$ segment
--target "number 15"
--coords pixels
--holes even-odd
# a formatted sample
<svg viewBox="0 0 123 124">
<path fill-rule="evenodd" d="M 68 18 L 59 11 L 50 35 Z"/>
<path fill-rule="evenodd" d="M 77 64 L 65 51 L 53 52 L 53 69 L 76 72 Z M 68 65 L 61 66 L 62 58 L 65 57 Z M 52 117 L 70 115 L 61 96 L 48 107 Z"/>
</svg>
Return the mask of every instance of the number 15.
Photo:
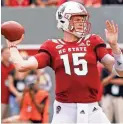
<svg viewBox="0 0 123 124">
<path fill-rule="evenodd" d="M 84 57 L 86 53 L 73 53 L 72 56 L 73 60 L 73 64 L 74 66 L 81 65 L 83 69 L 83 70 L 78 69 L 80 68 L 74 67 L 74 71 L 77 75 L 82 76 L 82 75 L 86 75 L 88 71 L 87 65 L 87 61 L 84 59 L 79 59 L 79 57 Z M 71 71 L 70 66 L 68 54 L 64 54 L 66 55 L 61 55 L 60 57 L 63 61 L 65 69 L 65 73 L 71 75 Z"/>
</svg>

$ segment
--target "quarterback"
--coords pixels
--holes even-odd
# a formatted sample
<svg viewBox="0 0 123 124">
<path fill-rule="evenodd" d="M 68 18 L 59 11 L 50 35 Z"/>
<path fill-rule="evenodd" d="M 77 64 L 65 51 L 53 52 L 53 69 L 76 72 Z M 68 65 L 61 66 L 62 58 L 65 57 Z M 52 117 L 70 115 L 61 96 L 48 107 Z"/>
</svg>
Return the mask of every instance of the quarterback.
<svg viewBox="0 0 123 124">
<path fill-rule="evenodd" d="M 18 44 L 24 39 L 24 34 L 20 40 L 13 42 L 6 40 L 11 54 L 12 59 L 16 68 L 21 72 L 27 71 L 31 69 L 40 69 L 49 66 L 55 71 L 56 87 L 55 93 L 56 97 L 54 104 L 54 112 L 52 122 L 57 124 L 60 123 L 110 123 L 100 107 L 99 108 L 97 97 L 99 91 L 100 85 L 100 81 L 97 66 L 97 61 L 99 61 L 111 72 L 119 76 L 123 76 L 123 56 L 117 42 L 118 40 L 118 26 L 112 21 L 106 21 L 106 27 L 105 32 L 107 40 L 113 52 L 113 57 L 109 55 L 107 51 L 106 46 L 103 40 L 99 35 L 93 34 L 89 34 L 89 32 L 91 25 L 89 21 L 89 15 L 87 11 L 83 5 L 79 3 L 70 1 L 63 4 L 59 7 L 56 13 L 57 27 L 63 31 L 64 35 L 62 39 L 53 39 L 45 41 L 41 46 L 38 53 L 27 60 L 23 60 L 19 53 L 19 52 L 16 46 Z"/>
</svg>

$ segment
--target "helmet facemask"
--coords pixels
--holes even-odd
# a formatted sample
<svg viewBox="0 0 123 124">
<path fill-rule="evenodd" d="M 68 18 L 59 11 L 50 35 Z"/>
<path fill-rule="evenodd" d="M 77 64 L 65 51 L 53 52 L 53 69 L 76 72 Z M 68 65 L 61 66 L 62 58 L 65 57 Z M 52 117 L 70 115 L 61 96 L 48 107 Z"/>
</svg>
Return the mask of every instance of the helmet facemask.
<svg viewBox="0 0 123 124">
<path fill-rule="evenodd" d="M 85 15 L 72 15 L 69 21 L 69 32 L 77 36 L 77 37 L 81 37 L 86 35 L 89 34 L 91 24 L 90 24 L 89 20 L 89 16 L 87 14 Z"/>
</svg>

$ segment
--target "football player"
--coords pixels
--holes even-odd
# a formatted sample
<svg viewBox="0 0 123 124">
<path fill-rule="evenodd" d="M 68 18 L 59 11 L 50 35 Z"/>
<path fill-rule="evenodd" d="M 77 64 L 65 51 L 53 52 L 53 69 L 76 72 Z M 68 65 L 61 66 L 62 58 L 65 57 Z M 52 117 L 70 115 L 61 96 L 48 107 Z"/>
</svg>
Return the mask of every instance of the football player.
<svg viewBox="0 0 123 124">
<path fill-rule="evenodd" d="M 16 45 L 22 41 L 24 37 L 24 34 L 20 40 L 14 42 L 6 41 L 10 49 L 11 56 L 16 68 L 21 72 L 26 71 L 32 69 L 39 69 L 44 67 L 49 66 L 55 71 L 56 85 L 56 89 L 55 91 L 56 95 L 56 99 L 54 103 L 54 112 L 52 122 L 53 123 L 110 123 L 100 107 L 99 108 L 97 97 L 99 91 L 100 85 L 100 81 L 97 66 L 97 62 L 98 60 L 111 72 L 119 76 L 123 76 L 123 56 L 117 42 L 118 40 L 118 26 L 112 21 L 106 21 L 106 27 L 105 31 L 107 40 L 109 44 L 112 49 L 114 57 L 108 54 L 105 43 L 101 37 L 95 34 L 89 34 L 90 27 L 89 16 L 88 12 L 82 4 L 75 2 L 70 1 L 63 4 L 59 7 L 56 13 L 57 25 L 58 28 L 63 30 L 64 35 L 62 39 L 53 39 L 45 41 L 41 46 L 39 51 L 36 55 L 31 57 L 27 60 L 23 60 L 18 51 Z"/>
</svg>

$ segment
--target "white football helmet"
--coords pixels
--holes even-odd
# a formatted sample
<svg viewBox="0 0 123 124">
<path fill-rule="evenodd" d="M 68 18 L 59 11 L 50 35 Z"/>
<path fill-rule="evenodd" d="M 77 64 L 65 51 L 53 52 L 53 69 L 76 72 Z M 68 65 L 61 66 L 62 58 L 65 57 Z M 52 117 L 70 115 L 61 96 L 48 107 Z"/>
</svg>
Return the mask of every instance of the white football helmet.
<svg viewBox="0 0 123 124">
<path fill-rule="evenodd" d="M 79 3 L 72 1 L 68 1 L 70 2 L 66 2 L 61 5 L 58 9 L 56 13 L 57 26 L 59 30 L 60 29 L 61 29 L 70 33 L 71 33 L 80 38 L 81 37 L 89 33 L 90 29 L 89 16 L 88 12 L 87 11 L 83 5 Z M 71 26 L 70 25 L 70 20 L 72 15 L 86 15 L 87 17 L 87 18 L 83 23 L 82 21 L 83 28 L 84 29 L 80 32 L 74 30 L 73 32 L 73 28 L 75 27 Z"/>
</svg>

